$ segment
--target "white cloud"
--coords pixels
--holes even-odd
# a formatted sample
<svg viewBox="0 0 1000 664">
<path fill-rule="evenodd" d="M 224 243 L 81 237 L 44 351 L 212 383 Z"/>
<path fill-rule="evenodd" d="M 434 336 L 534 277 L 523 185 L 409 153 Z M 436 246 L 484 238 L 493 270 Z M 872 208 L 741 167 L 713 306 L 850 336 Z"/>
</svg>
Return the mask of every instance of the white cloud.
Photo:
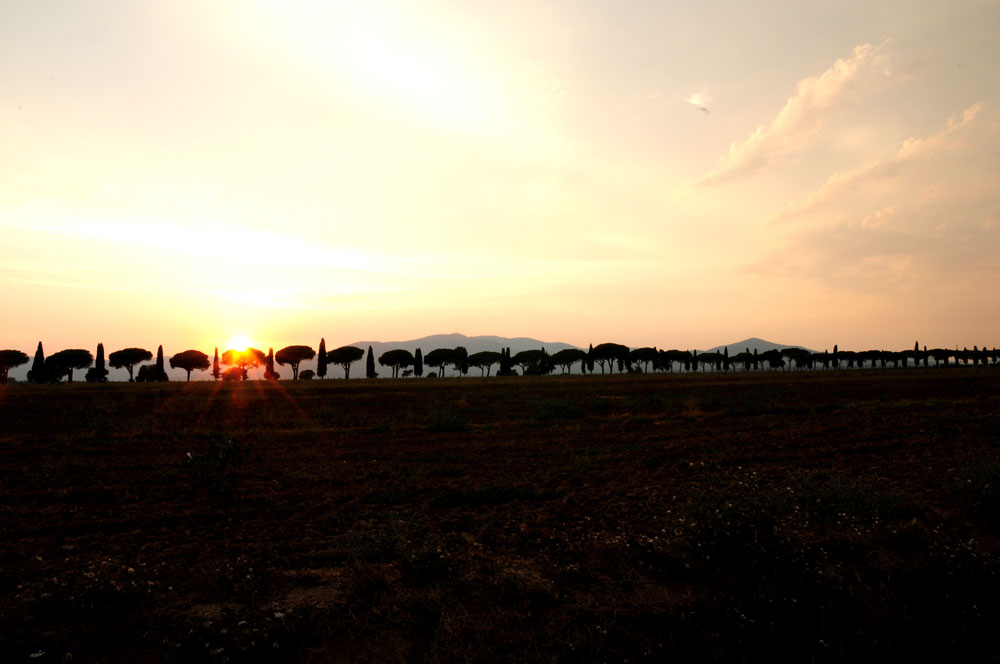
<svg viewBox="0 0 1000 664">
<path fill-rule="evenodd" d="M 725 184 L 746 176 L 804 148 L 823 127 L 823 113 L 835 107 L 846 98 L 858 93 L 856 83 L 864 79 L 886 79 L 891 75 L 885 43 L 878 46 L 867 44 L 856 47 L 848 59 L 839 59 L 822 74 L 805 78 L 798 83 L 796 94 L 788 99 L 782 109 L 771 123 L 759 126 L 749 137 L 739 143 L 732 143 L 728 152 L 720 158 L 718 167 L 698 179 L 693 185 L 698 186 Z"/>
<path fill-rule="evenodd" d="M 835 200 L 847 192 L 885 178 L 895 176 L 906 163 L 920 159 L 932 160 L 948 152 L 962 148 L 965 144 L 964 139 L 960 132 L 970 126 L 982 110 L 982 105 L 977 103 L 957 115 L 950 118 L 945 129 L 926 138 L 907 138 L 893 157 L 886 160 L 877 160 L 847 172 L 837 173 L 829 177 L 825 183 L 798 202 L 791 204 L 779 215 L 778 221 L 801 215 Z"/>
<path fill-rule="evenodd" d="M 801 201 L 786 208 L 778 219 L 795 223 L 778 226 L 789 230 L 781 243 L 751 268 L 754 273 L 819 281 L 833 287 L 891 298 L 903 293 L 913 294 L 913 307 L 928 306 L 934 300 L 917 294 L 937 293 L 945 301 L 1000 285 L 1000 274 L 996 270 L 995 220 L 1000 216 L 1000 200 L 996 195 L 996 184 L 1000 179 L 1000 163 L 996 159 L 1000 143 L 998 115 L 979 103 L 955 115 L 941 131 L 924 138 L 908 138 L 890 158 L 875 161 L 833 176 Z"/>
</svg>

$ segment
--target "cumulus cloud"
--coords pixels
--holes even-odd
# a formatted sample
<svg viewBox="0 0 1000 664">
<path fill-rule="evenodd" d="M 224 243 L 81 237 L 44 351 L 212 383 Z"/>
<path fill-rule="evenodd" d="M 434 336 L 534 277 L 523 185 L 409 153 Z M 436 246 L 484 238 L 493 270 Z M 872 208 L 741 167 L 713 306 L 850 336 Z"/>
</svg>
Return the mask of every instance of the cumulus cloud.
<svg viewBox="0 0 1000 664">
<path fill-rule="evenodd" d="M 855 91 L 855 84 L 862 79 L 885 79 L 891 75 L 886 43 L 875 46 L 867 44 L 856 47 L 848 59 L 839 59 L 822 74 L 805 78 L 798 83 L 795 95 L 789 98 L 777 116 L 768 125 L 760 125 L 745 141 L 732 143 L 728 152 L 720 158 L 719 165 L 696 181 L 693 186 L 701 186 L 725 184 L 746 176 L 806 146 L 823 127 L 823 113 L 836 106 Z"/>
</svg>

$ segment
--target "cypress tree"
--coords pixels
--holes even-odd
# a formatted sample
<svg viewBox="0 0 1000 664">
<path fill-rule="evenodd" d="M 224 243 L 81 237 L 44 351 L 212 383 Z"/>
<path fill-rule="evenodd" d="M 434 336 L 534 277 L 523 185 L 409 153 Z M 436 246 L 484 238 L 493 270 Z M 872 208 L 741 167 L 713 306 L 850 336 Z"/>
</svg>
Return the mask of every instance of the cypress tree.
<svg viewBox="0 0 1000 664">
<path fill-rule="evenodd" d="M 377 378 L 377 374 L 375 366 L 375 359 L 373 353 L 373 349 L 370 345 L 367 352 L 366 367 L 366 374 L 367 378 Z"/>
<path fill-rule="evenodd" d="M 319 345 L 319 350 L 317 356 L 317 370 L 316 375 L 321 378 L 325 378 L 327 374 L 327 356 L 325 342 L 325 338 L 321 338 L 321 341 Z"/>
<path fill-rule="evenodd" d="M 423 373 L 423 358 L 421 349 L 417 348 L 415 353 L 414 366 L 414 376 L 421 377 Z"/>
<path fill-rule="evenodd" d="M 47 382 L 47 378 L 45 368 L 45 358 L 41 341 L 39 341 L 33 360 L 31 369 L 28 374 L 28 380 L 33 383 L 40 384 Z"/>
<path fill-rule="evenodd" d="M 274 355 L 273 348 L 269 348 L 268 355 L 265 362 L 265 379 L 272 380 L 277 380 L 278 376 L 274 370 Z"/>
<path fill-rule="evenodd" d="M 724 348 L 723 359 L 723 365 L 724 371 L 729 371 L 729 357 L 728 346 Z"/>
<path fill-rule="evenodd" d="M 215 381 L 219 380 L 221 374 L 218 349 L 219 348 L 215 347 L 214 358 L 212 366 L 212 375 Z"/>
<path fill-rule="evenodd" d="M 108 373 L 106 368 L 105 355 L 103 344 L 99 342 L 94 366 L 87 371 L 85 378 L 86 382 L 106 382 Z"/>
<path fill-rule="evenodd" d="M 588 350 L 586 362 L 587 371 L 593 375 L 594 369 L 593 346 L 591 342 Z"/>
<path fill-rule="evenodd" d="M 155 380 L 160 381 L 167 381 L 168 378 L 165 372 L 164 363 L 164 359 L 162 345 L 158 345 L 155 368 Z"/>
</svg>

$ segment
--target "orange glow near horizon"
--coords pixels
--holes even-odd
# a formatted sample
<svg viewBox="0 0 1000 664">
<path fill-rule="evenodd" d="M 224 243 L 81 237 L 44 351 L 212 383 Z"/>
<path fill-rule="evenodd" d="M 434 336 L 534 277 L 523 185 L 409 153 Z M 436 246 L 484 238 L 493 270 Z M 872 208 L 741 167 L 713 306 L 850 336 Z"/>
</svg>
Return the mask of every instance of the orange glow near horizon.
<svg viewBox="0 0 1000 664">
<path fill-rule="evenodd" d="M 242 334 L 231 337 L 226 344 L 225 350 L 235 350 L 242 353 L 252 346 L 252 342 L 249 336 Z"/>
<path fill-rule="evenodd" d="M 996 25 L 996 2 L 919 3 L 912 12 L 885 12 L 875 3 L 839 3 L 837 21 L 803 3 L 733 4 L 722 21 L 710 7 L 639 0 L 636 11 L 619 11 L 608 3 L 464 3 L 447 0 L 167 3 L 6 3 L 0 33 L 9 65 L 2 70 L 0 189 L 0 349 L 119 348 L 233 350 L 385 342 L 456 332 L 588 345 L 611 341 L 635 347 L 708 348 L 752 337 L 813 348 L 890 348 L 998 345 L 1000 308 L 982 305 L 1000 286 L 996 255 L 1000 234 L 995 158 L 1000 141 L 1000 93 L 995 83 L 1000 44 L 984 26 Z M 718 45 L 706 58 L 690 58 L 707 43 Z"/>
</svg>

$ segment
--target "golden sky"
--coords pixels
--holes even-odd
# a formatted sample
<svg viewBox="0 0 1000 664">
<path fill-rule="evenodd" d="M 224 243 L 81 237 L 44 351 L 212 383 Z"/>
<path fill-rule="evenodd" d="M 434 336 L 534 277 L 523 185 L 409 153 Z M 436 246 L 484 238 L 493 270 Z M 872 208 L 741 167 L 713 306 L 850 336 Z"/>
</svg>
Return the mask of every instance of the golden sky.
<svg viewBox="0 0 1000 664">
<path fill-rule="evenodd" d="M 753 336 L 816 348 L 911 348 L 915 339 L 930 346 L 1000 345 L 1000 4 L 995 0 L 900 2 L 657 2 L 416 0 L 376 2 L 34 0 L 0 5 L 0 336 L 0 347 L 24 350 L 131 346 L 210 350 L 244 334 L 260 347 L 409 338 L 444 332 L 532 337 L 581 345 L 611 341 L 636 346 L 705 348 Z"/>
</svg>

